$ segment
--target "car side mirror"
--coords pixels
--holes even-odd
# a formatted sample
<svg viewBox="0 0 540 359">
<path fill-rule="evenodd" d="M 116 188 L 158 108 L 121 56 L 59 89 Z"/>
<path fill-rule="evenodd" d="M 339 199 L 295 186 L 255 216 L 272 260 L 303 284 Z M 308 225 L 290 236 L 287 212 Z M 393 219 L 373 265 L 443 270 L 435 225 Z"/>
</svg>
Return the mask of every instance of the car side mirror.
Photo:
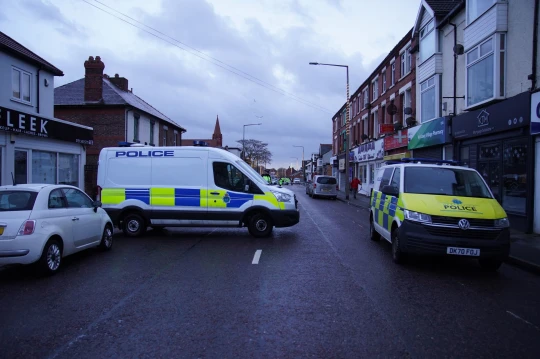
<svg viewBox="0 0 540 359">
<path fill-rule="evenodd" d="M 95 212 L 97 212 L 97 208 L 101 207 L 102 205 L 101 201 L 96 200 L 96 201 L 93 202 L 94 213 Z"/>
<path fill-rule="evenodd" d="M 399 197 L 399 190 L 393 186 L 389 185 L 384 185 L 381 192 L 386 195 L 397 197 Z"/>
</svg>

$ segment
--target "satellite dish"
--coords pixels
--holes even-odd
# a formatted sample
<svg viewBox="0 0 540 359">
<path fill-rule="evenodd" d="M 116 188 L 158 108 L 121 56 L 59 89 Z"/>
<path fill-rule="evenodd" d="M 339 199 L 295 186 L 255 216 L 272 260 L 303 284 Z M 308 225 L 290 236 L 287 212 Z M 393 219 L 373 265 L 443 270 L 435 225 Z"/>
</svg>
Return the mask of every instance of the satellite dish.
<svg viewBox="0 0 540 359">
<path fill-rule="evenodd" d="M 394 130 L 397 131 L 401 130 L 403 128 L 402 124 L 396 122 L 395 124 L 394 122 Z"/>
<path fill-rule="evenodd" d="M 411 115 L 413 111 L 411 107 L 405 107 L 404 110 L 404 114 L 407 115 Z"/>
<path fill-rule="evenodd" d="M 414 117 L 409 117 L 406 119 L 406 123 L 408 127 L 414 126 L 416 123 L 416 121 Z"/>
<path fill-rule="evenodd" d="M 387 108 L 387 112 L 389 115 L 393 115 L 397 113 L 397 106 L 393 104 L 389 104 Z"/>
<path fill-rule="evenodd" d="M 365 140 L 369 138 L 368 137 L 366 134 L 362 134 L 361 138 L 363 139 L 361 140 Z"/>
<path fill-rule="evenodd" d="M 464 46 L 460 44 L 458 44 L 453 47 L 453 52 L 457 55 L 462 55 L 464 52 Z"/>
</svg>

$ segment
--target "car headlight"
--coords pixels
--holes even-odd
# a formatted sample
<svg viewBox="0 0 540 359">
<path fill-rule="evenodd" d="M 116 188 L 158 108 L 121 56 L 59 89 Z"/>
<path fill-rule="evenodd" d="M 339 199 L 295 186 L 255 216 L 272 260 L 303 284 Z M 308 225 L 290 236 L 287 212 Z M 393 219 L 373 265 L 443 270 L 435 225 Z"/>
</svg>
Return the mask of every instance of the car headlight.
<svg viewBox="0 0 540 359">
<path fill-rule="evenodd" d="M 272 192 L 275 196 L 278 201 L 281 202 L 288 202 L 290 201 L 292 197 L 291 195 L 279 192 Z"/>
<path fill-rule="evenodd" d="M 426 223 L 431 223 L 431 219 L 430 215 L 425 214 L 408 210 L 404 210 L 404 215 L 405 219 L 412 221 Z"/>
<path fill-rule="evenodd" d="M 508 228 L 510 225 L 508 218 L 504 217 L 506 218 L 496 219 L 494 225 L 499 228 Z"/>
</svg>

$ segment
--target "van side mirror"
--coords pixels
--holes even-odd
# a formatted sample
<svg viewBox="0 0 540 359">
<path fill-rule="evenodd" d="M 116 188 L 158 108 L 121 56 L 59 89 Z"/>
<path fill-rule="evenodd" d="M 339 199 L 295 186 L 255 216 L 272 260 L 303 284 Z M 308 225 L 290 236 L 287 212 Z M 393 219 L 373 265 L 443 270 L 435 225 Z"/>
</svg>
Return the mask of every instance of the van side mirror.
<svg viewBox="0 0 540 359">
<path fill-rule="evenodd" d="M 399 191 L 396 187 L 389 185 L 384 185 L 381 191 L 383 194 L 396 197 L 399 197 Z"/>
</svg>

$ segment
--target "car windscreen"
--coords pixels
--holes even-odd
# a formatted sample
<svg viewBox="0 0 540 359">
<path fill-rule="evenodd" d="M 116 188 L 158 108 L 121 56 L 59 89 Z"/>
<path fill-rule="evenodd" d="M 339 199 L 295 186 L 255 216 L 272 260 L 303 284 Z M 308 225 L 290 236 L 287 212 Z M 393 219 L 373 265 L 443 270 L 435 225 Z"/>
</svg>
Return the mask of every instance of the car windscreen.
<svg viewBox="0 0 540 359">
<path fill-rule="evenodd" d="M 25 211 L 32 210 L 37 196 L 37 192 L 31 191 L 13 191 L 5 190 L 0 192 L 0 211 Z"/>
<path fill-rule="evenodd" d="M 317 183 L 322 184 L 334 185 L 338 183 L 337 182 L 336 178 L 332 177 L 318 177 L 317 179 Z"/>
<path fill-rule="evenodd" d="M 479 174 L 475 171 L 455 168 L 443 167 L 407 167 L 405 170 L 404 193 L 426 194 L 454 196 L 484 198 L 492 198 L 490 192 Z"/>
</svg>

